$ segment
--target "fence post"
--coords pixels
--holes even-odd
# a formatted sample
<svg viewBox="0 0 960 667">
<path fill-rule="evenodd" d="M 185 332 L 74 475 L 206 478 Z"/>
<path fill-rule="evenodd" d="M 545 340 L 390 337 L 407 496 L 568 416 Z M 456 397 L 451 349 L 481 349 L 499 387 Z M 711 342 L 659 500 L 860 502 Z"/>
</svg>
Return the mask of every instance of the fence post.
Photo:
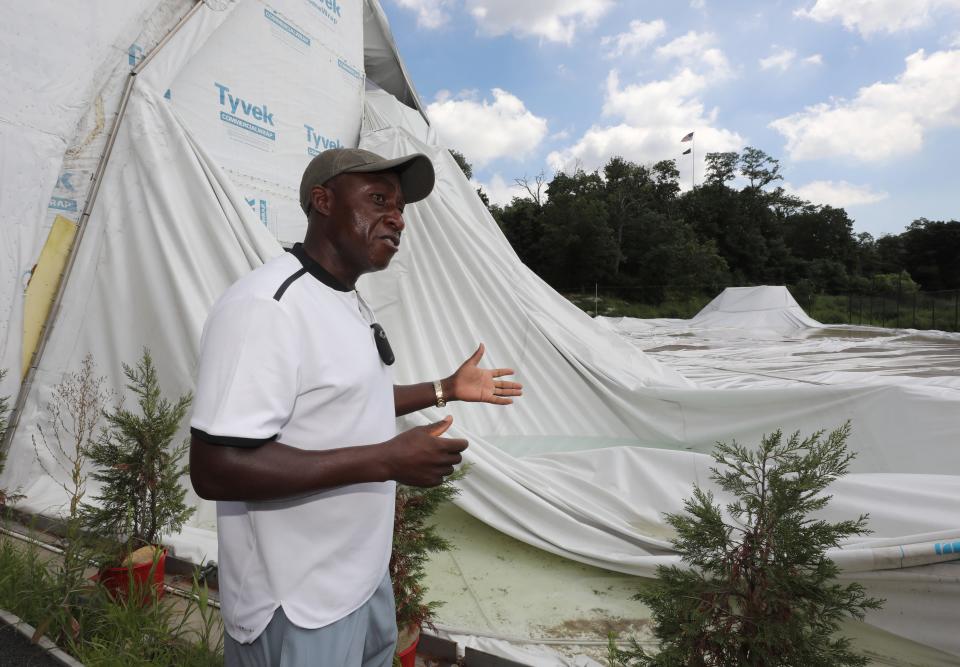
<svg viewBox="0 0 960 667">
<path fill-rule="evenodd" d="M 900 303 L 902 292 L 902 277 L 898 274 L 898 286 L 896 306 L 896 328 L 900 329 Z"/>
<path fill-rule="evenodd" d="M 956 290 L 953 294 L 953 331 L 960 331 L 960 290 Z"/>
<path fill-rule="evenodd" d="M 852 292 L 848 292 L 848 323 L 852 324 Z"/>
<path fill-rule="evenodd" d="M 916 319 L 917 311 L 917 306 L 918 296 L 919 290 L 914 291 L 913 306 L 913 310 L 912 323 L 911 328 L 916 328 L 917 323 Z"/>
<path fill-rule="evenodd" d="M 598 313 L 598 285 L 599 284 L 595 283 L 595 317 L 597 317 Z"/>
<path fill-rule="evenodd" d="M 936 329 L 935 322 L 936 304 L 934 296 L 931 296 L 931 324 L 930 329 Z"/>
</svg>

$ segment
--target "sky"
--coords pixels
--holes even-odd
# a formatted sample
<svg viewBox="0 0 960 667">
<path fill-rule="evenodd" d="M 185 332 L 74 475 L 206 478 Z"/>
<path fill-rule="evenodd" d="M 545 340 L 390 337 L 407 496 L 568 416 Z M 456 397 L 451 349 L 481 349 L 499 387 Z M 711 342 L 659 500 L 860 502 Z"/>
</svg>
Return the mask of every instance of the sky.
<svg viewBox="0 0 960 667">
<path fill-rule="evenodd" d="M 598 169 L 614 155 L 642 164 L 676 158 L 684 189 L 703 180 L 705 153 L 754 147 L 781 161 L 784 188 L 812 202 L 846 208 L 856 231 L 879 236 L 899 233 L 917 217 L 940 220 L 960 219 L 960 0 L 405 0 L 382 0 L 403 60 L 442 143 L 463 153 L 474 168 L 474 178 L 495 202 L 503 204 L 521 193 L 513 181 L 544 174 L 548 181 L 557 170 Z M 679 141 L 693 131 L 693 142 Z"/>
</svg>

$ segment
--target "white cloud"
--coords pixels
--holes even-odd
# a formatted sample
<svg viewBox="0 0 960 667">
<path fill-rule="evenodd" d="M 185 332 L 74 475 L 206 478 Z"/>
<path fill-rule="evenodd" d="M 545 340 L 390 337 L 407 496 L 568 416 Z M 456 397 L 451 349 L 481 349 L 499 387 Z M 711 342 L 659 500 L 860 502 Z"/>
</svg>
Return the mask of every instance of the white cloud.
<svg viewBox="0 0 960 667">
<path fill-rule="evenodd" d="M 667 78 L 631 84 L 622 84 L 617 69 L 611 70 L 607 76 L 603 115 L 611 119 L 609 123 L 593 125 L 577 140 L 567 147 L 553 151 L 546 158 L 551 169 L 569 171 L 581 167 L 589 171 L 603 166 L 614 155 L 643 164 L 677 157 L 683 187 L 690 183 L 691 157 L 681 157 L 682 150 L 692 147 L 690 143 L 680 143 L 680 139 L 691 131 L 695 132 L 697 181 L 702 180 L 704 153 L 741 149 L 745 142 L 736 132 L 716 127 L 717 109 L 706 109 L 700 97 L 708 88 L 733 76 L 733 72 L 723 52 L 715 46 L 715 35 L 692 31 L 655 49 L 657 59 L 678 62 L 673 75 Z"/>
<path fill-rule="evenodd" d="M 703 10 L 705 7 L 705 0 L 690 0 L 690 7 L 697 10 Z"/>
<path fill-rule="evenodd" d="M 960 50 L 940 51 L 927 56 L 922 49 L 906 57 L 906 68 L 893 83 L 876 83 L 860 89 L 852 101 L 841 100 L 809 107 L 803 111 L 773 121 L 770 126 L 787 138 L 787 149 L 792 159 L 810 159 L 832 157 L 850 157 L 862 161 L 876 161 L 916 152 L 922 147 L 925 132 L 932 128 L 960 126 Z"/>
<path fill-rule="evenodd" d="M 796 51 L 789 49 L 783 49 L 765 58 L 760 59 L 759 62 L 761 69 L 766 70 L 774 68 L 778 68 L 782 71 L 786 71 L 793 63 L 796 57 Z"/>
<path fill-rule="evenodd" d="M 845 181 L 837 181 L 820 180 L 811 182 L 799 187 L 795 187 L 788 183 L 783 184 L 784 190 L 798 196 L 815 204 L 828 205 L 839 208 L 876 203 L 884 200 L 889 197 L 888 193 L 874 190 L 869 186 L 863 186 L 851 184 Z"/>
<path fill-rule="evenodd" d="M 691 31 L 658 48 L 655 53 L 658 58 L 669 60 L 674 59 L 679 61 L 682 65 L 696 69 L 703 68 L 704 74 L 715 79 L 725 79 L 733 76 L 733 71 L 725 55 L 720 49 L 715 47 L 716 37 L 711 33 L 699 33 L 695 31 Z"/>
<path fill-rule="evenodd" d="M 604 115 L 620 117 L 623 122 L 608 126 L 593 125 L 574 145 L 548 154 L 547 162 L 553 170 L 570 170 L 579 164 L 588 171 L 602 166 L 615 154 L 636 162 L 645 163 L 679 157 L 682 150 L 691 145 L 678 142 L 688 132 L 695 131 L 699 174 L 703 172 L 702 155 L 706 152 L 737 150 L 743 146 L 745 140 L 733 131 L 713 127 L 716 120 L 717 110 L 706 111 L 697 95 L 709 85 L 706 78 L 684 67 L 673 78 L 645 83 L 621 86 L 617 70 L 611 71 L 608 76 Z"/>
<path fill-rule="evenodd" d="M 471 182 L 474 188 L 482 188 L 487 195 L 491 203 L 504 206 L 510 203 L 514 197 L 521 196 L 521 190 L 514 182 L 508 183 L 503 178 L 500 173 L 495 173 L 488 182 L 484 182 L 473 179 Z"/>
<path fill-rule="evenodd" d="M 446 23 L 450 17 L 448 10 L 452 4 L 452 0 L 394 0 L 398 5 L 403 8 L 417 12 L 417 21 L 418 27 L 430 29 L 435 29 L 440 27 Z"/>
<path fill-rule="evenodd" d="M 797 61 L 797 54 L 795 50 L 784 48 L 772 53 L 768 56 L 759 60 L 759 65 L 762 70 L 779 69 L 782 73 L 791 68 Z M 821 65 L 823 61 L 822 55 L 818 53 L 802 58 L 799 62 L 806 65 Z"/>
<path fill-rule="evenodd" d="M 487 99 L 477 101 L 473 95 L 450 96 L 445 90 L 426 109 L 431 122 L 447 145 L 463 153 L 474 166 L 481 167 L 498 158 L 507 157 L 519 159 L 529 155 L 540 144 L 547 134 L 547 121 L 528 111 L 521 99 L 504 90 L 494 87 L 492 102 Z"/>
<path fill-rule="evenodd" d="M 703 104 L 694 96 L 708 86 L 704 77 L 684 68 L 671 78 L 642 84 L 631 84 L 621 87 L 618 70 L 612 70 L 608 75 L 606 85 L 606 95 L 603 111 L 604 115 L 623 117 L 629 124 L 650 126 L 667 125 L 692 125 L 704 118 Z"/>
<path fill-rule="evenodd" d="M 629 25 L 629 31 L 615 35 L 602 37 L 601 46 L 610 48 L 605 57 L 612 58 L 635 55 L 664 34 L 667 26 L 663 20 L 658 19 L 647 23 L 637 20 L 631 21 Z"/>
<path fill-rule="evenodd" d="M 519 37 L 537 37 L 544 40 L 569 44 L 573 41 L 576 31 L 582 27 L 589 28 L 613 6 L 612 0 L 552 0 L 548 2 L 532 2 L 528 0 L 466 0 L 466 7 L 483 33 L 494 36 L 509 33 Z"/>
<path fill-rule="evenodd" d="M 810 9 L 799 9 L 794 12 L 796 16 L 807 18 L 820 22 L 828 22 L 838 18 L 847 30 L 857 30 L 864 37 L 877 32 L 892 33 L 921 27 L 929 24 L 936 13 L 960 10 L 960 0 L 817 0 Z"/>
</svg>

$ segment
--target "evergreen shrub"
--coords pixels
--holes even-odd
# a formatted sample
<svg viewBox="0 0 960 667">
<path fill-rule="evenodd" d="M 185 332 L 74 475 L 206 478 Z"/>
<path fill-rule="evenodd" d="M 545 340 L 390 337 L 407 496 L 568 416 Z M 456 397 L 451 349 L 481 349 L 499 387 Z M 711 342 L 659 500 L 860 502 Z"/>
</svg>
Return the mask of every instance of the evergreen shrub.
<svg viewBox="0 0 960 667">
<path fill-rule="evenodd" d="M 779 431 L 763 438 L 758 450 L 750 450 L 736 443 L 716 445 L 711 478 L 731 499 L 722 509 L 711 493 L 695 486 L 692 497 L 684 501 L 684 512 L 665 516 L 677 534 L 672 543 L 681 556 L 684 566 L 659 566 L 657 585 L 636 594 L 652 610 L 653 632 L 660 645 L 658 653 L 650 655 L 634 641 L 629 648 L 619 649 L 610 638 L 610 663 L 620 666 L 762 666 L 805 667 L 867 664 L 867 659 L 851 651 L 849 640 L 836 634 L 843 617 L 863 618 L 867 610 L 880 608 L 882 601 L 867 596 L 859 583 L 838 583 L 839 568 L 825 554 L 847 537 L 868 534 L 866 514 L 852 520 L 831 522 L 817 516 L 829 503 L 828 485 L 846 472 L 855 455 L 845 449 L 850 430 L 849 422 L 825 436 L 820 431 L 802 440 L 797 432 L 785 440 Z"/>
</svg>

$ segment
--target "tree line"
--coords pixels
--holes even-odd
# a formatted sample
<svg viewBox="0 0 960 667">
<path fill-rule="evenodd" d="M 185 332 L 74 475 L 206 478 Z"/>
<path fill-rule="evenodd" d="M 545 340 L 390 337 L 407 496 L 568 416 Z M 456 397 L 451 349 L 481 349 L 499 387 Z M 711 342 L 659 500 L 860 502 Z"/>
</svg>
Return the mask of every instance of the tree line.
<svg viewBox="0 0 960 667">
<path fill-rule="evenodd" d="M 657 303 L 668 295 L 715 294 L 727 286 L 783 283 L 808 294 L 887 289 L 960 290 L 960 221 L 913 220 L 902 233 L 875 238 L 868 233 L 855 233 L 852 220 L 843 208 L 814 204 L 786 191 L 776 183 L 782 179 L 779 161 L 759 149 L 748 147 L 739 152 L 707 153 L 705 180 L 692 190 L 681 192 L 675 159 L 644 166 L 615 156 L 599 171 L 557 172 L 553 178 L 516 179 L 523 193 L 504 206 L 490 205 L 481 189 L 479 193 L 522 261 L 555 288 L 564 289 L 601 285 L 635 289 L 639 299 Z M 451 151 L 469 178 L 473 170 L 461 154 Z"/>
</svg>

